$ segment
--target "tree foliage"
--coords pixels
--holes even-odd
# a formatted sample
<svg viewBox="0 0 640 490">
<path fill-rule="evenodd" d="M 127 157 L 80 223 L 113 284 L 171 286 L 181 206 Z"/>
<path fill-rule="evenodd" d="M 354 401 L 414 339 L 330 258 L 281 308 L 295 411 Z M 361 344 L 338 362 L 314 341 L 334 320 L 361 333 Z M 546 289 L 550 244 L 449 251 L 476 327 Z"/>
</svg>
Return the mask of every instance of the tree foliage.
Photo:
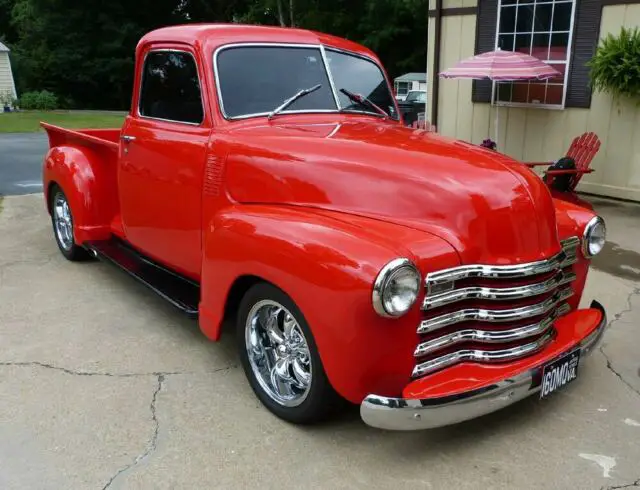
<svg viewBox="0 0 640 490">
<path fill-rule="evenodd" d="M 0 38 L 12 48 L 12 60 L 19 92 L 47 90 L 57 94 L 65 106 L 83 108 L 127 108 L 130 102 L 133 74 L 135 45 L 144 33 L 161 26 L 194 22 L 228 22 L 292 26 L 325 32 L 350 39 L 368 46 L 380 56 L 391 77 L 410 71 L 424 71 L 426 63 L 427 0 L 141 0 L 131 1 L 115 0 L 99 2 L 92 0 L 0 0 Z"/>
</svg>

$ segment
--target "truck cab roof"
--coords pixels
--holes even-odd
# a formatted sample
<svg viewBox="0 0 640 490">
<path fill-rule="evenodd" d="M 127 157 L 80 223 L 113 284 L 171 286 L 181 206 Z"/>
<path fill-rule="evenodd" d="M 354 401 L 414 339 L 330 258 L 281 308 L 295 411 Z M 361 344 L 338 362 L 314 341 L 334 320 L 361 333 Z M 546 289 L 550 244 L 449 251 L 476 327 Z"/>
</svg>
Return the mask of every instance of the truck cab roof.
<svg viewBox="0 0 640 490">
<path fill-rule="evenodd" d="M 291 28 L 238 24 L 188 24 L 161 28 L 150 32 L 142 37 L 138 45 L 138 50 L 149 44 L 178 43 L 202 47 L 212 51 L 221 46 L 236 43 L 275 43 L 324 45 L 356 53 L 377 60 L 377 56 L 373 52 L 361 45 L 354 42 L 330 35 L 309 30 Z"/>
</svg>

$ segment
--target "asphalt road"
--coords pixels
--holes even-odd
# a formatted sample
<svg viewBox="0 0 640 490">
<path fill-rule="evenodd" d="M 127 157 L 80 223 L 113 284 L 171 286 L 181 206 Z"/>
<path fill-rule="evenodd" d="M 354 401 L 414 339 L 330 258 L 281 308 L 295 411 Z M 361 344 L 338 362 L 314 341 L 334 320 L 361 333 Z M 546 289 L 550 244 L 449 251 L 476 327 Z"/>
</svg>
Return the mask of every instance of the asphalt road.
<svg viewBox="0 0 640 490">
<path fill-rule="evenodd" d="M 206 341 L 195 322 L 185 318 L 168 304 L 115 268 L 99 262 L 69 263 L 57 251 L 41 195 L 5 197 L 0 210 L 0 484 L 1 490 L 118 489 L 382 489 L 399 488 L 447 490 L 482 489 L 591 490 L 640 486 L 640 337 L 637 326 L 640 321 L 640 206 L 599 200 L 595 207 L 607 220 L 610 241 L 590 272 L 582 305 L 597 297 L 608 311 L 610 325 L 601 348 L 580 363 L 578 380 L 545 401 L 534 397 L 480 419 L 442 429 L 404 433 L 375 430 L 362 424 L 354 407 L 332 422 L 312 427 L 297 427 L 280 421 L 263 408 L 249 388 L 235 353 L 233 336 L 225 332 L 219 344 Z"/>
<path fill-rule="evenodd" d="M 14 195 L 29 194 L 42 191 L 42 159 L 48 148 L 48 140 L 45 133 L 9 133 L 0 135 L 0 195 Z"/>
</svg>

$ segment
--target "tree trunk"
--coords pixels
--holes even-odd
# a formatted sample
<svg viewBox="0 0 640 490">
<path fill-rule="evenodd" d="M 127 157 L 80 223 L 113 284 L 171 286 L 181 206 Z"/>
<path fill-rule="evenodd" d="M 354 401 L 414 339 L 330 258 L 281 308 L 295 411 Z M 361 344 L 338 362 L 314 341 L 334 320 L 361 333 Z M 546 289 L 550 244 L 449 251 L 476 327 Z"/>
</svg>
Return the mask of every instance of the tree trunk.
<svg viewBox="0 0 640 490">
<path fill-rule="evenodd" d="M 294 17 L 294 0 L 289 0 L 289 5 L 290 23 L 291 27 L 294 27 L 295 26 Z"/>
<path fill-rule="evenodd" d="M 279 19 L 280 26 L 285 27 L 286 25 L 284 18 L 283 10 L 282 5 L 282 0 L 277 0 L 278 17 Z"/>
</svg>

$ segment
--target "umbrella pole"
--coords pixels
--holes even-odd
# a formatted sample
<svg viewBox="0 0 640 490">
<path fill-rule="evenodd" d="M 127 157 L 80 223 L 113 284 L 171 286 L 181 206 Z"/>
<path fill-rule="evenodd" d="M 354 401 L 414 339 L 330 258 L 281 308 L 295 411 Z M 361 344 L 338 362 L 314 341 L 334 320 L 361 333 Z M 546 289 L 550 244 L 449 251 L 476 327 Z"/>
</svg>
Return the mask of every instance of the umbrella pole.
<svg viewBox="0 0 640 490">
<path fill-rule="evenodd" d="M 499 108 L 497 104 L 496 98 L 497 84 L 495 81 L 492 81 L 492 103 L 495 107 L 495 114 L 494 129 L 496 148 L 499 149 Z"/>
<path fill-rule="evenodd" d="M 495 135 L 496 147 L 498 150 L 499 146 L 499 107 L 496 103 L 495 110 Z"/>
</svg>

